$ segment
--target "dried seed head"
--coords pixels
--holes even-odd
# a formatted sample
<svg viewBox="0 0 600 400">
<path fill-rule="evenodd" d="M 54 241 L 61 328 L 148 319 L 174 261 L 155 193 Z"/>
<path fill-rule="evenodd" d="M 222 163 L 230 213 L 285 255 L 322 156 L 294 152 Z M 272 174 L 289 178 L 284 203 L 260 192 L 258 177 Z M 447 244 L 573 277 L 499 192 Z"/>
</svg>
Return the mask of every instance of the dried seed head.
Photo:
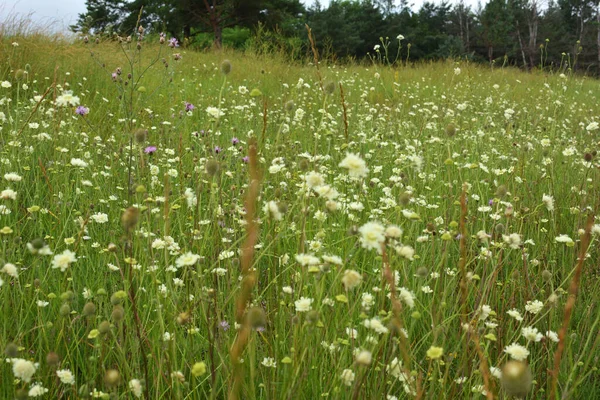
<svg viewBox="0 0 600 400">
<path fill-rule="evenodd" d="M 136 143 L 141 144 L 142 144 L 146 141 L 148 133 L 147 129 L 139 128 L 134 131 L 134 136 Z"/>
<path fill-rule="evenodd" d="M 107 386 L 113 387 L 118 386 L 121 382 L 121 378 L 120 374 L 117 370 L 113 369 L 111 369 L 106 371 L 105 375 L 104 380 Z"/>
<path fill-rule="evenodd" d="M 98 331 L 102 334 L 106 334 L 110 331 L 111 325 L 108 321 L 103 321 L 99 324 L 98 329 Z"/>
<path fill-rule="evenodd" d="M 497 188 L 496 192 L 496 196 L 500 198 L 502 198 L 506 195 L 508 191 L 506 186 L 505 185 L 501 185 Z"/>
<path fill-rule="evenodd" d="M 122 304 L 125 300 L 127 297 L 127 296 L 126 292 L 121 290 L 114 293 L 111 297 L 111 304 L 116 305 Z"/>
<path fill-rule="evenodd" d="M 71 308 L 69 304 L 67 303 L 63 303 L 59 310 L 59 312 L 60 316 L 64 317 L 68 316 L 71 312 Z"/>
<path fill-rule="evenodd" d="M 256 306 L 250 308 L 247 313 L 247 318 L 248 322 L 253 329 L 264 328 L 267 322 L 266 315 L 265 311 L 260 307 Z"/>
<path fill-rule="evenodd" d="M 335 82 L 328 82 L 325 86 L 324 88 L 325 92 L 327 95 L 331 95 L 335 92 L 335 88 L 336 88 Z"/>
<path fill-rule="evenodd" d="M 294 101 L 292 100 L 290 100 L 285 103 L 284 108 L 286 112 L 290 113 L 294 112 L 296 107 Z"/>
<path fill-rule="evenodd" d="M 445 131 L 447 136 L 452 137 L 456 134 L 456 128 L 454 124 L 452 123 L 451 123 L 446 126 Z"/>
<path fill-rule="evenodd" d="M 121 219 L 122 224 L 124 228 L 128 232 L 133 229 L 138 222 L 139 218 L 139 209 L 135 207 L 129 207 L 123 212 Z"/>
<path fill-rule="evenodd" d="M 84 305 L 82 314 L 87 317 L 91 317 L 95 315 L 96 311 L 96 307 L 94 303 L 92 302 L 88 302 Z"/>
<path fill-rule="evenodd" d="M 216 176 L 219 173 L 220 169 L 220 165 L 218 161 L 214 159 L 211 159 L 206 161 L 205 168 L 207 175 L 211 176 L 212 177 Z"/>
<path fill-rule="evenodd" d="M 545 282 L 550 282 L 552 278 L 552 273 L 548 270 L 546 269 L 542 271 L 542 277 Z"/>
<path fill-rule="evenodd" d="M 115 305 L 111 314 L 111 319 L 116 322 L 119 322 L 123 320 L 125 316 L 125 312 L 123 306 L 119 305 Z"/>
<path fill-rule="evenodd" d="M 228 60 L 224 60 L 221 64 L 221 68 L 220 66 L 221 71 L 224 75 L 228 75 L 231 71 L 232 69 L 232 65 L 230 61 Z"/>
<path fill-rule="evenodd" d="M 46 364 L 51 367 L 56 367 L 59 365 L 60 361 L 60 357 L 54 352 L 49 352 L 46 357 Z"/>
<path fill-rule="evenodd" d="M 5 355 L 9 358 L 17 358 L 19 354 L 19 350 L 17 345 L 14 343 L 8 343 L 5 349 Z"/>
</svg>

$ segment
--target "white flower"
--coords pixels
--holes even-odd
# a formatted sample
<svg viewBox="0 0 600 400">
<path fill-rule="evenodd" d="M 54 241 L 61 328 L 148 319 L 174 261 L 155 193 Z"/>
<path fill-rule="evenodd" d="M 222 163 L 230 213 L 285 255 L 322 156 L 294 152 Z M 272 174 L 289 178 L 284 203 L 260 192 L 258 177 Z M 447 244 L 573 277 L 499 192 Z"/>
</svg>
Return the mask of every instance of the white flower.
<svg viewBox="0 0 600 400">
<path fill-rule="evenodd" d="M 530 342 L 539 342 L 543 337 L 543 335 L 539 332 L 537 328 L 533 327 L 523 327 L 521 331 L 522 336 L 525 337 L 526 340 Z"/>
<path fill-rule="evenodd" d="M 542 201 L 546 207 L 548 211 L 553 211 L 554 209 L 554 199 L 553 197 L 549 195 L 543 194 Z"/>
<path fill-rule="evenodd" d="M 200 260 L 200 256 L 192 253 L 191 252 L 187 252 L 179 257 L 176 261 L 176 265 L 180 268 L 186 266 L 192 266 L 198 262 Z"/>
<path fill-rule="evenodd" d="M 25 382 L 30 382 L 37 369 L 37 365 L 29 361 L 23 359 L 17 358 L 19 359 L 12 359 L 13 367 L 13 373 L 15 377 L 20 379 Z"/>
<path fill-rule="evenodd" d="M 28 396 L 31 397 L 38 397 L 42 396 L 47 393 L 49 389 L 43 387 L 41 383 L 37 383 L 32 386 L 28 392 Z"/>
<path fill-rule="evenodd" d="M 10 276 L 14 278 L 18 278 L 18 270 L 16 266 L 14 264 L 10 263 L 6 263 L 0 271 L 5 273 Z"/>
<path fill-rule="evenodd" d="M 356 361 L 358 364 L 367 365 L 371 364 L 372 358 L 372 353 L 366 350 L 361 350 L 356 356 Z"/>
<path fill-rule="evenodd" d="M 360 240 L 362 247 L 368 249 L 374 249 L 381 253 L 382 251 L 382 245 L 385 240 L 385 228 L 380 224 L 376 222 L 369 222 L 362 226 L 358 230 L 361 235 Z"/>
<path fill-rule="evenodd" d="M 55 269 L 60 268 L 61 272 L 65 272 L 69 268 L 70 264 L 77 261 L 76 254 L 66 249 L 63 253 L 55 255 L 52 262 L 52 268 Z"/>
<path fill-rule="evenodd" d="M 16 200 L 17 194 L 18 193 L 11 189 L 7 189 L 0 192 L 0 199 L 9 200 Z"/>
<path fill-rule="evenodd" d="M 352 386 L 353 383 L 355 379 L 355 375 L 353 371 L 349 369 L 344 369 L 340 377 L 345 386 Z"/>
<path fill-rule="evenodd" d="M 405 39 L 405 37 L 401 34 L 400 34 L 397 36 L 397 40 L 401 41 Z"/>
<path fill-rule="evenodd" d="M 307 185 L 310 189 L 313 189 L 324 184 L 324 180 L 322 175 L 321 174 L 317 172 L 311 171 L 305 175 L 305 181 Z"/>
<path fill-rule="evenodd" d="M 62 383 L 67 384 L 73 385 L 75 383 L 75 379 L 71 371 L 67 369 L 62 369 L 64 370 L 58 370 L 57 369 L 56 374 L 61 381 Z"/>
<path fill-rule="evenodd" d="M 315 301 L 311 298 L 309 298 L 301 297 L 300 299 L 295 301 L 295 306 L 296 312 L 307 312 L 311 310 L 311 304 Z"/>
<path fill-rule="evenodd" d="M 544 305 L 541 301 L 537 300 L 533 300 L 535 301 L 529 301 L 527 302 L 525 307 L 526 311 L 532 314 L 537 314 L 542 310 Z"/>
<path fill-rule="evenodd" d="M 80 100 L 78 96 L 74 96 L 71 91 L 64 91 L 61 95 L 56 98 L 56 105 L 60 107 L 63 106 L 76 106 L 80 104 Z"/>
<path fill-rule="evenodd" d="M 573 244 L 574 242 L 568 235 L 564 234 L 560 234 L 559 236 L 555 237 L 555 241 L 559 243 L 564 243 L 568 245 Z"/>
<path fill-rule="evenodd" d="M 415 253 L 415 251 L 411 246 L 403 245 L 404 246 L 399 246 L 395 248 L 397 254 L 400 256 L 412 261 Z"/>
<path fill-rule="evenodd" d="M 269 357 L 265 357 L 261 363 L 264 366 L 270 368 L 276 368 L 276 362 L 273 358 Z"/>
<path fill-rule="evenodd" d="M 318 265 L 320 262 L 319 258 L 318 258 L 311 254 L 298 254 L 294 257 L 298 263 L 303 266 L 314 265 Z"/>
<path fill-rule="evenodd" d="M 84 168 L 88 166 L 88 163 L 78 158 L 72 158 L 70 162 L 72 166 Z"/>
<path fill-rule="evenodd" d="M 220 118 L 223 114 L 223 112 L 219 109 L 215 107 L 208 107 L 207 106 L 206 111 L 211 117 L 216 119 Z"/>
<path fill-rule="evenodd" d="M 97 223 L 103 224 L 104 223 L 108 222 L 108 218 L 107 214 L 98 212 L 99 213 L 92 214 L 90 218 Z"/>
<path fill-rule="evenodd" d="M 8 180 L 6 181 L 18 182 L 22 180 L 22 177 L 17 174 L 18 173 L 10 172 L 12 173 L 7 173 L 4 175 L 4 179 Z"/>
<path fill-rule="evenodd" d="M 587 124 L 586 130 L 589 132 L 597 130 L 600 128 L 600 124 L 599 123 L 594 121 L 595 122 L 591 122 L 588 126 Z"/>
<path fill-rule="evenodd" d="M 283 215 L 280 211 L 278 204 L 274 201 L 270 201 L 265 204 L 264 208 L 264 212 L 275 220 L 277 221 L 281 221 L 283 219 Z"/>
<path fill-rule="evenodd" d="M 342 282 L 344 286 L 347 290 L 349 290 L 353 289 L 361 284 L 362 280 L 362 275 L 356 271 L 354 270 L 345 270 L 342 278 Z"/>
<path fill-rule="evenodd" d="M 375 318 L 371 319 L 367 319 L 363 322 L 364 326 L 375 331 L 376 332 L 380 334 L 384 334 L 389 332 L 388 328 L 384 326 L 378 318 Z"/>
<path fill-rule="evenodd" d="M 403 233 L 403 230 L 399 227 L 395 225 L 389 225 L 385 230 L 385 236 L 392 238 L 396 238 L 396 239 L 401 237 Z"/>
<path fill-rule="evenodd" d="M 508 354 L 513 359 L 518 361 L 522 361 L 526 359 L 529 355 L 529 351 L 525 347 L 520 345 L 516 343 L 512 343 L 512 344 L 505 347 L 504 352 Z"/>
<path fill-rule="evenodd" d="M 547 331 L 546 333 L 546 337 L 552 341 L 556 343 L 560 342 L 559 341 L 559 338 L 557 333 L 553 331 Z"/>
<path fill-rule="evenodd" d="M 414 301 L 416 298 L 415 294 L 407 289 L 403 287 L 402 287 L 398 289 L 398 296 L 401 301 L 405 303 L 408 307 L 412 309 L 414 306 Z"/>
<path fill-rule="evenodd" d="M 339 166 L 348 169 L 349 177 L 356 178 L 363 178 L 368 174 L 369 170 L 366 166 L 365 161 L 355 154 L 351 153 L 347 153 L 345 158 L 340 162 Z"/>
<path fill-rule="evenodd" d="M 516 233 L 513 233 L 509 235 L 503 235 L 503 239 L 506 244 L 512 249 L 518 249 L 520 246 L 522 242 L 520 235 Z"/>
<path fill-rule="evenodd" d="M 519 311 L 515 309 L 512 309 L 508 311 L 507 314 L 513 318 L 518 321 L 522 321 L 523 319 L 523 318 Z"/>
<path fill-rule="evenodd" d="M 140 398 L 141 398 L 142 394 L 142 386 L 140 380 L 137 379 L 133 379 L 129 381 L 129 388 L 135 397 Z"/>
<path fill-rule="evenodd" d="M 3 88 L 8 88 L 12 87 L 12 84 L 8 81 L 3 81 L 0 85 Z"/>
</svg>

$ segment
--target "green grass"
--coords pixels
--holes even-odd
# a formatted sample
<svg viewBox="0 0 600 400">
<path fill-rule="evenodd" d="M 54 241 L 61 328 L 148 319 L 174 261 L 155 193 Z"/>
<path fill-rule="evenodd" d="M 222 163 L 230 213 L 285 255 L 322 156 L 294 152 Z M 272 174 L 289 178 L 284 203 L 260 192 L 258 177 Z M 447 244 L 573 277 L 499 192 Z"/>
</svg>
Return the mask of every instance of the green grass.
<svg viewBox="0 0 600 400">
<path fill-rule="evenodd" d="M 139 52 L 133 44 L 77 44 L 29 35 L 15 38 L 4 35 L 0 42 L 2 60 L 0 98 L 0 191 L 11 188 L 0 201 L 0 268 L 9 262 L 17 268 L 17 278 L 9 265 L 0 274 L 0 347 L 9 351 L 0 367 L 0 398 L 20 397 L 36 383 L 48 389 L 45 398 L 85 398 L 96 389 L 106 398 L 134 398 L 128 382 L 138 379 L 149 398 L 305 398 L 482 398 L 485 378 L 492 398 L 511 398 L 489 367 L 503 368 L 510 359 L 504 348 L 514 342 L 527 347 L 533 386 L 518 382 L 531 399 L 549 398 L 557 344 L 546 337 L 530 344 L 521 334 L 522 327 L 536 327 L 541 334 L 560 331 L 569 289 L 585 240 L 586 219 L 598 213 L 598 132 L 591 123 L 599 120 L 599 81 L 568 76 L 526 74 L 510 69 L 488 69 L 463 63 L 431 63 L 397 68 L 351 65 L 290 65 L 275 57 L 230 52 L 197 53 L 144 42 Z M 598 329 L 598 226 L 594 228 L 560 362 L 556 398 L 593 399 L 600 397 Z M 401 227 L 402 237 L 385 239 L 384 252 L 363 247 L 362 226 L 370 222 Z M 340 163 L 348 153 L 359 154 L 369 170 L 365 178 L 352 179 Z M 306 186 L 305 178 L 312 170 L 340 194 L 329 200 Z M 29 383 L 18 379 L 12 371 L 18 358 L 39 364 Z M 256 199 L 257 240 L 248 239 L 245 209 Z M 76 115 L 74 105 L 57 106 L 65 90 L 71 90 L 90 114 Z M 63 271 L 51 267 L 54 257 L 69 249 L 78 258 Z M 356 288 L 345 289 L 344 270 L 356 270 L 362 279 Z M 253 142 L 257 148 L 258 172 L 243 161 Z M 303 266 L 294 257 L 302 252 L 316 255 L 319 264 Z M 260 173 L 259 196 L 252 197 L 250 173 Z M 41 238 L 54 255 L 33 254 L 28 247 L 41 245 Z M 69 369 L 75 384 L 61 383 L 55 371 Z M 365 349 L 373 357 L 368 365 L 356 362 L 355 353 Z M 300 297 L 312 299 L 309 313 L 295 310 Z M 544 303 L 538 314 L 525 311 L 528 300 Z M 432 346 L 444 348 L 441 358 L 430 360 L 426 353 Z M 236 301 L 251 298 L 241 309 L 240 327 L 236 326 Z M 364 326 L 371 319 L 379 319 L 386 334 Z M 241 366 L 231 363 L 235 346 L 241 346 Z M 343 86 L 348 126 L 346 133 L 339 83 Z M 241 258 L 243 244 L 255 248 L 250 260 Z M 226 58 L 232 63 L 231 73 L 224 76 L 219 67 Z M 332 94 L 321 91 L 319 73 L 324 84 L 336 83 Z M 327 254 L 341 257 L 342 266 L 322 259 Z M 522 245 L 509 247 L 510 234 L 518 234 Z M 544 194 L 555 198 L 552 212 L 542 200 Z M 221 118 L 210 117 L 207 107 L 222 109 Z M 522 314 L 522 322 L 506 314 L 514 308 Z M 484 319 L 479 309 L 489 304 L 491 314 Z M 114 83 L 110 74 L 119 67 L 123 70 Z M 191 265 L 179 265 L 188 251 Z M 148 145 L 158 148 L 152 155 L 143 151 Z M 573 243 L 555 241 L 564 233 Z M 10 172 L 23 178 L 8 182 Z M 265 211 L 272 200 L 274 213 Z M 195 107 L 186 113 L 186 101 Z"/>
</svg>

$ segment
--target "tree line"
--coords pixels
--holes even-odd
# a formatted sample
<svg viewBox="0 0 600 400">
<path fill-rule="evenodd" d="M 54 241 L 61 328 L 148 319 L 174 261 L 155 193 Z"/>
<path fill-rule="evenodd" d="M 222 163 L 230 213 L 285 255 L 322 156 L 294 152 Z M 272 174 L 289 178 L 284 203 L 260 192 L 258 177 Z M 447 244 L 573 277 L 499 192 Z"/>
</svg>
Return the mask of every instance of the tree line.
<svg viewBox="0 0 600 400">
<path fill-rule="evenodd" d="M 572 69 L 598 75 L 600 71 L 600 0 L 490 0 L 473 8 L 461 1 L 452 5 L 448 2 L 426 2 L 417 10 L 413 10 L 406 0 L 332 0 L 326 7 L 318 1 L 308 8 L 298 0 L 86 0 L 86 11 L 71 28 L 75 32 L 111 35 L 132 33 L 139 24 L 149 32 L 166 32 L 184 45 L 193 47 L 212 46 L 254 47 L 266 51 L 278 48 L 300 57 L 311 51 L 305 27 L 310 25 L 320 54 L 339 59 L 358 59 L 369 58 L 392 62 L 460 58 L 500 65 L 510 64 L 526 69 L 552 66 L 556 69 Z"/>
</svg>

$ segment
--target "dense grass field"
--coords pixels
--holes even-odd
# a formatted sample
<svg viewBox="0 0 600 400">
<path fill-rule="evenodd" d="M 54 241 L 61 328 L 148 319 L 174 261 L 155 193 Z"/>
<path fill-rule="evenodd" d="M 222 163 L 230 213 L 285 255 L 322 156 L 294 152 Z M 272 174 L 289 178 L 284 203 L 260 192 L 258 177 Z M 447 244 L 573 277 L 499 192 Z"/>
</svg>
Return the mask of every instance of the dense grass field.
<svg viewBox="0 0 600 400">
<path fill-rule="evenodd" d="M 531 73 L 452 62 L 398 66 L 287 65 L 281 57 L 223 52 L 195 53 L 154 40 L 74 44 L 31 34 L 25 37 L 1 37 L 0 51 L 0 346 L 6 354 L 0 368 L 0 398 L 211 399 L 472 399 L 600 399 L 598 247 L 599 212 L 600 82 L 567 73 Z"/>
</svg>

